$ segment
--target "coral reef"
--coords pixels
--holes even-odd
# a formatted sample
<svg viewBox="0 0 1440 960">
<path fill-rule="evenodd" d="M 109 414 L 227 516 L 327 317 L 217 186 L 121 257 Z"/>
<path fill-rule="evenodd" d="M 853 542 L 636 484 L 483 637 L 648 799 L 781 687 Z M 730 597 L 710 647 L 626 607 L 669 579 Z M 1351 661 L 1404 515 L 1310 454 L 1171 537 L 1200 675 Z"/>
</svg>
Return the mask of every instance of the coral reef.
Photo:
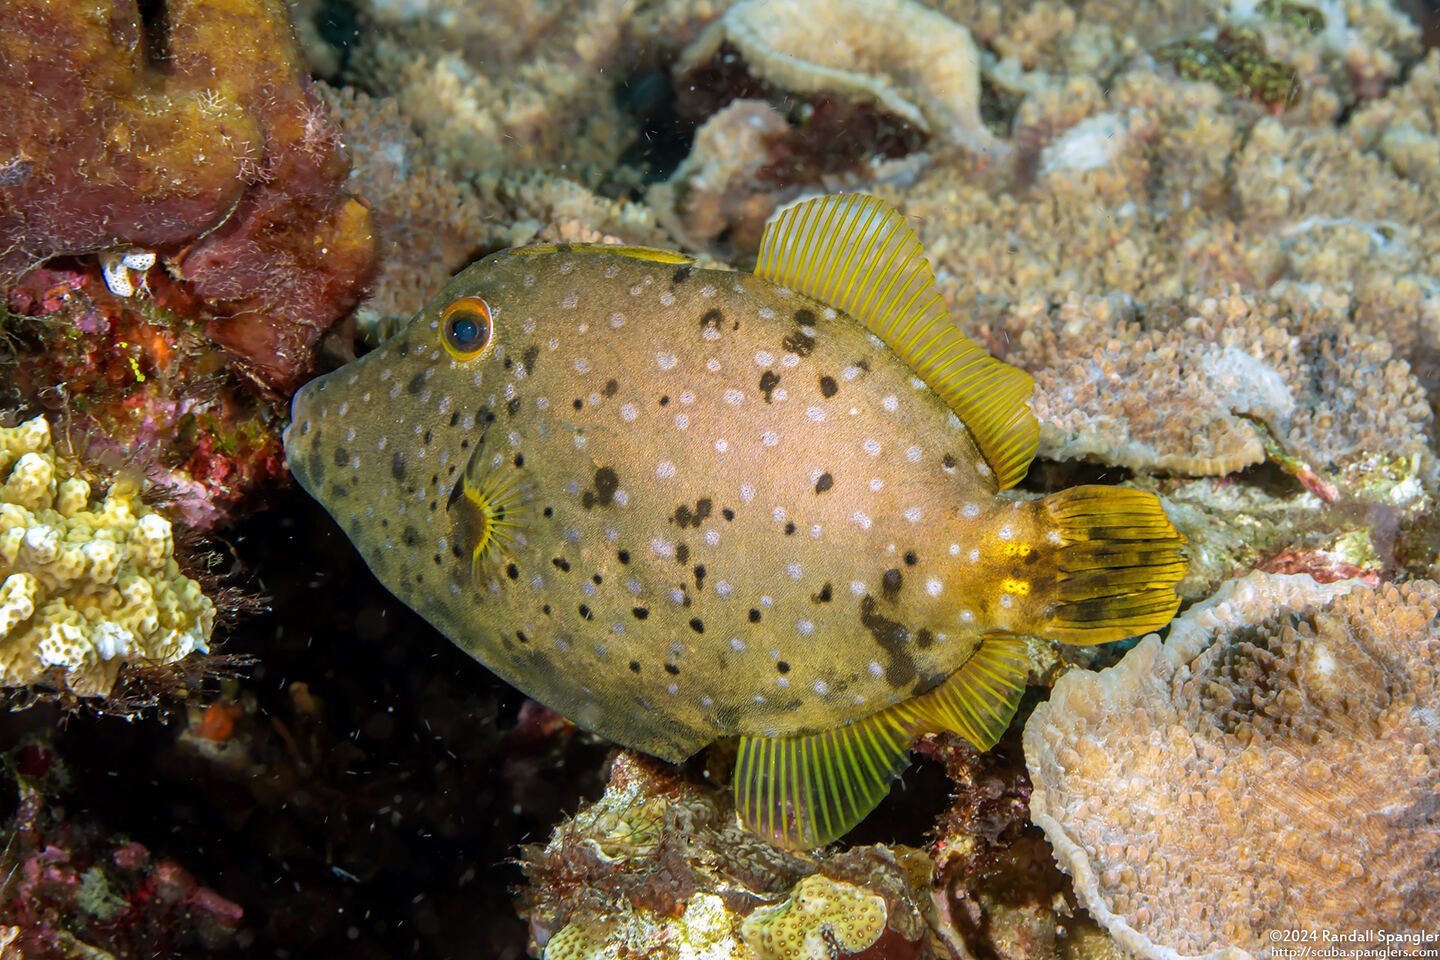
<svg viewBox="0 0 1440 960">
<path fill-rule="evenodd" d="M 902 847 L 859 847 L 818 860 L 785 852 L 742 829 L 734 818 L 728 791 L 699 786 L 674 776 L 655 760 L 623 751 L 614 759 L 606 795 L 557 829 L 547 845 L 527 848 L 523 867 L 531 883 L 522 900 L 535 942 L 547 960 L 642 954 L 654 958 L 696 956 L 698 951 L 739 960 L 808 960 L 815 957 L 918 958 L 944 955 L 936 934 L 938 919 L 927 892 L 932 863 L 924 853 Z"/>
<path fill-rule="evenodd" d="M 7 957 L 55 960 L 172 956 L 183 950 L 213 950 L 231 944 L 244 913 L 240 907 L 201 883 L 184 867 L 67 810 L 74 776 L 48 739 L 34 737 L 15 746 L 4 755 L 5 772 L 19 792 L 15 812 L 5 828 L 9 840 L 0 854 L 0 951 Z"/>
<path fill-rule="evenodd" d="M 996 146 L 980 119 L 979 52 L 964 25 L 911 0 L 860 2 L 853 0 L 742 0 L 734 5 L 681 55 L 674 68 L 680 83 L 729 47 L 740 54 L 752 74 L 770 84 L 795 93 L 875 103 L 890 114 L 927 133 L 932 131 L 945 141 L 983 151 Z M 815 24 L 824 24 L 825 42 L 817 42 Z"/>
<path fill-rule="evenodd" d="M 149 31 L 134 0 L 107 0 L 99 6 L 25 1 L 10 8 L 0 58 L 0 85 L 13 109 L 0 135 L 0 283 L 7 288 L 40 261 L 62 254 L 130 254 L 130 263 L 149 267 L 157 254 L 205 308 L 196 311 L 209 337 L 232 351 L 243 369 L 269 387 L 287 392 L 313 372 L 315 342 L 357 299 L 376 256 L 367 207 L 341 189 L 348 167 L 339 137 L 309 86 L 283 3 L 267 0 L 223 4 L 207 0 L 181 0 L 165 4 L 163 30 Z"/>
<path fill-rule="evenodd" d="M 268 400 L 258 397 L 249 382 L 228 368 L 225 353 L 184 318 L 194 314 L 194 300 L 166 275 L 156 270 L 142 296 L 118 296 L 94 269 L 67 265 L 34 269 L 10 291 L 0 361 L 17 399 L 47 411 L 85 459 L 141 473 L 166 501 L 169 512 L 190 529 L 203 532 L 225 524 L 254 505 L 259 494 L 286 476 L 278 433 L 281 425 Z"/>
<path fill-rule="evenodd" d="M 0 591 L 0 686 L 13 687 L 40 683 L 63 687 L 82 697 L 106 696 L 125 664 L 165 665 L 197 652 L 207 652 L 216 609 L 196 582 L 182 575 L 175 560 L 171 523 L 139 501 L 137 487 L 123 480 L 114 482 L 98 496 L 75 464 L 57 454 L 45 418 L 36 418 L 20 426 L 0 430 Z"/>
<path fill-rule="evenodd" d="M 1319 585 L 1308 577 L 1256 573 L 1231 584 L 1178 619 L 1164 644 L 1153 634 L 1106 671 L 1067 673 L 1025 725 L 1025 750 L 1034 786 L 1030 814 L 1045 831 L 1082 902 L 1125 949 L 1140 957 L 1220 956 L 1230 949 L 1266 956 L 1269 929 L 1425 931 L 1440 923 L 1440 823 L 1433 800 L 1440 785 L 1440 733 L 1430 704 L 1440 681 L 1440 585 L 1428 580 L 1370 590 L 1345 581 Z"/>
</svg>

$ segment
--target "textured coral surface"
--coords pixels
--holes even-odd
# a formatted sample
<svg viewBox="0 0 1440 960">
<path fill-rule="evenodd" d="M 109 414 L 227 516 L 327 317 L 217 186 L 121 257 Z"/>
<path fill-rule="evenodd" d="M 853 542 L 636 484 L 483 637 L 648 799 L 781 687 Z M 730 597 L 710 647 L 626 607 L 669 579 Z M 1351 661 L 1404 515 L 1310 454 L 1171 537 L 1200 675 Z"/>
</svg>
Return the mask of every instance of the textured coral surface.
<svg viewBox="0 0 1440 960">
<path fill-rule="evenodd" d="M 1274 947 L 1267 932 L 1276 929 L 1426 931 L 1440 923 L 1440 816 L 1434 802 L 1440 787 L 1440 729 L 1430 705 L 1440 680 L 1440 586 L 1430 580 L 1372 590 L 1346 583 L 1319 585 L 1306 576 L 1252 574 L 1181 616 L 1163 645 L 1152 635 L 1108 671 L 1068 673 L 1026 724 L 1026 753 L 1035 788 L 1030 807 L 1074 881 L 1081 900 L 1125 948 L 1143 957 L 1217 954 L 1232 947 L 1263 957 Z"/>
<path fill-rule="evenodd" d="M 171 522 L 141 503 L 135 485 L 120 480 L 95 495 L 90 480 L 76 473 L 75 463 L 58 456 L 46 420 L 40 417 L 14 428 L 0 427 L 0 629 L 0 686 L 24 686 L 44 679 L 62 684 L 80 696 L 105 696 L 123 665 L 140 662 L 162 666 L 207 650 L 216 610 L 195 581 L 183 575 L 175 561 Z"/>
</svg>

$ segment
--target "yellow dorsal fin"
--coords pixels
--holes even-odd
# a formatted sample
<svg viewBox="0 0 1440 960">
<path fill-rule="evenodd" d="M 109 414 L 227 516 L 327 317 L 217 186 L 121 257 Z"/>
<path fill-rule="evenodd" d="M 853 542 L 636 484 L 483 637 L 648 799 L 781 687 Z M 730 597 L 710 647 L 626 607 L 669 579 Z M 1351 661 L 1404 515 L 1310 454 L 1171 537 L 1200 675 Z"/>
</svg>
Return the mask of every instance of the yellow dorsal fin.
<svg viewBox="0 0 1440 960">
<path fill-rule="evenodd" d="M 595 243 L 539 243 L 512 248 L 509 253 L 521 255 L 540 255 L 556 253 L 593 254 L 600 253 L 652 261 L 669 264 L 683 264 L 694 263 L 696 258 L 678 252 L 636 245 Z"/>
<path fill-rule="evenodd" d="M 957 732 L 981 750 L 992 747 L 1006 731 L 1025 688 L 1029 663 L 1023 639 L 1007 635 L 991 635 L 983 638 L 968 660 L 938 687 L 840 728 L 790 737 L 742 737 L 734 778 L 737 813 L 750 830 L 788 848 L 807 849 L 827 844 L 852 829 L 888 794 L 892 783 L 907 766 L 909 744 L 917 737 L 941 731 Z"/>
<path fill-rule="evenodd" d="M 995 359 L 960 333 L 949 316 L 918 238 L 900 213 L 880 199 L 868 195 L 844 194 L 821 197 L 792 207 L 766 225 L 754 274 L 833 306 L 856 319 L 880 338 L 944 399 L 965 424 L 997 478 L 1000 490 L 1009 488 L 1021 479 L 1036 451 L 1039 425 L 1028 405 L 1034 381 L 1026 372 Z"/>
</svg>

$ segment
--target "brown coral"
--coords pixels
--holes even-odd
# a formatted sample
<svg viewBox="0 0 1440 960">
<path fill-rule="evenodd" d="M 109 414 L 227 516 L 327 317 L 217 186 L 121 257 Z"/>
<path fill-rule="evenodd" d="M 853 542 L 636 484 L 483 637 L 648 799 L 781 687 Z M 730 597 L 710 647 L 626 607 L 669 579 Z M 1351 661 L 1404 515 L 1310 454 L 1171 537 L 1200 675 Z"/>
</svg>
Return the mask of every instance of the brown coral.
<svg viewBox="0 0 1440 960">
<path fill-rule="evenodd" d="M 1027 760 L 1034 783 L 1031 816 L 1046 832 L 1082 901 L 1126 949 L 1139 956 L 1218 955 L 1229 949 L 1264 955 L 1267 929 L 1432 930 L 1440 921 L 1440 816 L 1433 801 L 1440 787 L 1440 731 L 1430 706 L 1440 686 L 1440 584 L 1423 581 L 1371 591 L 1345 583 L 1321 585 L 1304 576 L 1252 574 L 1187 612 L 1172 628 L 1167 642 L 1149 636 L 1116 667 L 1094 674 L 1076 670 L 1061 679 L 1024 729 Z"/>
</svg>

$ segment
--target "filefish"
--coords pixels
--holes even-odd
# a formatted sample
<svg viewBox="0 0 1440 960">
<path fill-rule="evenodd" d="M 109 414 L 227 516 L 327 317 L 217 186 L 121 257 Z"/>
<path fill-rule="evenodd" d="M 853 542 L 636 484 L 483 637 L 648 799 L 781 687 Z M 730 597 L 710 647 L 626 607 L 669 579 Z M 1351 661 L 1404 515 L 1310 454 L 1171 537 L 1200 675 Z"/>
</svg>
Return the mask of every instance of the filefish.
<svg viewBox="0 0 1440 960">
<path fill-rule="evenodd" d="M 404 329 L 373 352 L 309 384 L 296 395 L 284 446 L 297 481 L 329 510 L 385 586 L 502 679 L 602 737 L 677 763 L 719 738 L 740 738 L 734 785 L 738 815 L 750 829 L 792 849 L 820 846 L 844 834 L 885 796 L 919 735 L 952 730 L 985 750 L 1005 732 L 1027 681 L 1027 635 L 1074 643 L 1107 642 L 1164 626 L 1179 606 L 1174 586 L 1186 569 L 1182 540 L 1153 494 L 1085 485 L 1034 500 L 1010 493 L 1035 454 L 1039 427 L 1028 404 L 1034 381 L 965 338 L 950 319 L 915 234 L 900 213 L 873 196 L 835 194 L 792 206 L 767 226 L 754 274 L 700 268 L 685 254 L 621 245 L 541 244 L 500 251 L 459 272 Z"/>
</svg>

